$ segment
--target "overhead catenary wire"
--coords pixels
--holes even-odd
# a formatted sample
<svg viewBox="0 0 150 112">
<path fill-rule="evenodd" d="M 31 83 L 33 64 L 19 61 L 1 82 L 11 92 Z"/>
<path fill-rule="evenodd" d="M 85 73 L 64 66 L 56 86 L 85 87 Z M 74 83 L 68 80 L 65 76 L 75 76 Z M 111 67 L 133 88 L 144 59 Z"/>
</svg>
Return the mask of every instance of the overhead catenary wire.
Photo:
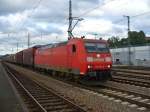
<svg viewBox="0 0 150 112">
<path fill-rule="evenodd" d="M 43 0 L 39 0 L 37 3 L 37 4 L 34 5 L 31 12 L 27 17 L 28 18 L 30 18 L 33 14 L 37 8 L 38 8 L 42 1 Z M 94 8 L 90 9 L 82 14 L 77 17 L 79 17 L 84 16 L 90 13 L 98 8 L 102 7 L 101 6 L 97 6 Z M 105 3 L 102 4 L 102 6 L 106 5 L 114 1 L 118 1 L 116 0 L 110 0 L 109 2 Z M 21 26 L 20 24 L 20 28 L 22 28 L 22 30 L 25 26 L 25 22 L 24 20 Z M 17 32 L 11 31 L 13 32 L 9 32 L 7 33 L 7 32 L 4 34 L 12 33 L 19 33 Z M 2 34 L 1 32 L 0 34 Z M 22 18 L 21 19 L 22 21 Z M 16 25 L 17 25 L 17 24 L 16 23 Z"/>
<path fill-rule="evenodd" d="M 110 3 L 114 1 L 118 1 L 116 0 L 110 0 L 110 2 L 104 3 L 100 6 L 98 5 L 95 7 L 88 10 L 81 14 L 75 17 L 77 18 L 81 18 L 86 15 L 97 9 L 109 4 Z M 67 22 L 64 22 L 65 25 L 68 21 L 65 21 Z M 68 17 L 65 18 L 68 19 Z"/>
<path fill-rule="evenodd" d="M 105 3 L 104 3 L 101 5 L 99 5 L 93 8 L 88 10 L 89 11 L 86 11 L 78 16 L 79 18 L 84 16 L 92 12 L 97 9 L 102 7 L 103 6 L 107 5 L 112 2 L 116 1 L 118 0 L 110 0 L 109 2 Z"/>
<path fill-rule="evenodd" d="M 144 12 L 133 16 L 130 16 L 130 19 L 139 18 L 137 17 L 143 16 L 149 14 L 150 14 L 150 11 L 146 11 L 148 12 Z M 117 21 L 112 22 L 115 23 L 117 23 L 115 24 L 125 21 L 125 19 L 121 19 Z"/>
<path fill-rule="evenodd" d="M 14 34 L 21 33 L 16 31 L 15 31 L 17 26 L 21 26 L 19 27 L 23 29 L 25 26 L 25 22 L 24 22 L 20 24 L 16 23 L 18 24 L 15 24 L 14 29 L 15 27 L 15 30 L 7 32 L 0 32 L 0 34 Z M 42 1 L 43 0 L 39 0 L 33 7 L 30 14 L 26 16 L 28 17 L 26 18 L 30 18 L 32 16 L 30 15 L 34 15 L 33 14 L 37 8 L 38 8 Z M 20 21 L 23 21 L 23 18 L 21 17 L 19 17 Z M 26 10 L 25 8 L 24 10 Z"/>
<path fill-rule="evenodd" d="M 82 14 L 80 15 L 79 16 L 79 17 L 82 16 L 86 15 L 90 13 L 98 8 L 102 8 L 101 7 L 110 3 L 114 1 L 118 1 L 116 0 L 111 0 L 111 1 L 104 3 L 102 4 L 104 5 L 97 6 L 94 8 L 90 9 Z M 41 4 L 42 0 L 39 0 L 33 7 L 31 12 L 29 16 L 28 14 L 28 18 L 32 17 L 31 16 L 39 6 Z M 149 10 L 148 12 L 146 12 L 133 16 L 131 16 L 131 20 L 133 18 L 137 18 L 136 17 L 144 15 L 150 12 Z M 120 22 L 117 21 L 116 23 L 120 23 L 121 22 L 126 20 L 122 19 L 120 20 L 118 21 Z M 25 22 L 23 22 L 22 28 L 26 27 L 25 26 Z M 11 33 L 10 31 L 9 33 Z M 7 33 L 6 32 L 6 34 L 7 34 Z"/>
<path fill-rule="evenodd" d="M 141 13 L 130 17 L 134 18 L 142 16 L 149 14 L 150 14 L 150 11 L 146 11 L 148 12 Z"/>
<path fill-rule="evenodd" d="M 27 16 L 27 18 L 30 18 L 33 14 L 37 8 L 38 8 L 42 1 L 43 0 L 39 0 L 35 6 L 33 7 L 31 12 L 30 15 Z M 23 29 L 25 26 L 25 22 L 23 22 L 22 27 Z"/>
<path fill-rule="evenodd" d="M 27 18 L 30 18 L 31 16 L 39 6 L 41 4 L 42 0 L 39 0 L 36 5 L 34 5 L 31 11 L 30 15 L 27 16 Z M 20 29 L 21 27 L 23 29 L 25 26 L 25 20 L 22 25 L 21 23 Z M 29 40 L 29 35 L 28 37 L 28 42 Z M 29 46 L 29 41 L 28 43 L 28 48 Z M 16 31 L 15 33 L 17 33 Z M 28 33 L 28 32 L 27 31 L 27 33 Z"/>
</svg>

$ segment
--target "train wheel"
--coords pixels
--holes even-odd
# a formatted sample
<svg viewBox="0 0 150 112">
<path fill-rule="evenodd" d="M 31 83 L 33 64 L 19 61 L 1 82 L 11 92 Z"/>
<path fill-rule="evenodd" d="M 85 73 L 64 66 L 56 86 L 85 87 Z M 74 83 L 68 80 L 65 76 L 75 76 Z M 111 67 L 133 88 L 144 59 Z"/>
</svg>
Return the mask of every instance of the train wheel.
<svg viewBox="0 0 150 112">
<path fill-rule="evenodd" d="M 78 75 L 74 75 L 74 81 L 78 83 L 80 80 L 80 76 Z"/>
</svg>

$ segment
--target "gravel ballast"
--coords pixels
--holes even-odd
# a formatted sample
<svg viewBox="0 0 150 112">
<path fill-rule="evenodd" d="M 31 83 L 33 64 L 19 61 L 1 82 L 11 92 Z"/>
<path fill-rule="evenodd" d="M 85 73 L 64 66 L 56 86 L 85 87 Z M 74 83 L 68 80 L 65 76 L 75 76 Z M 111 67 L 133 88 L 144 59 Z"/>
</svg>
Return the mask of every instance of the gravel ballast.
<svg viewBox="0 0 150 112">
<path fill-rule="evenodd" d="M 84 89 L 77 87 L 74 86 L 63 82 L 52 78 L 44 75 L 40 75 L 40 74 L 28 69 L 17 66 L 12 64 L 7 64 L 11 67 L 20 73 L 20 74 L 25 75 L 47 87 L 52 89 L 60 93 L 66 97 L 73 100 L 74 102 L 78 104 L 85 105 L 88 107 L 94 109 L 91 111 L 96 112 L 145 112 L 141 109 L 140 111 L 140 107 L 136 106 L 137 105 L 132 105 L 127 102 L 123 102 L 120 100 L 109 97 L 101 94 L 97 93 Z"/>
</svg>

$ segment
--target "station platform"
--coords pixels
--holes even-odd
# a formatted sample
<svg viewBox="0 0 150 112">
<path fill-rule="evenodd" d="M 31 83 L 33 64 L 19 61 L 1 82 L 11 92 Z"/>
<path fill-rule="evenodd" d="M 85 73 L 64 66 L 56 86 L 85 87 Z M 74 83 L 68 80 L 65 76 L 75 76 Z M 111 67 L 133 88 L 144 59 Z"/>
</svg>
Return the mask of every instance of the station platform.
<svg viewBox="0 0 150 112">
<path fill-rule="evenodd" d="M 21 99 L 19 95 L 13 86 L 11 80 L 9 79 L 7 74 L 1 63 L 1 60 L 0 63 L 0 112 L 25 112 L 26 110 L 23 106 Z"/>
</svg>

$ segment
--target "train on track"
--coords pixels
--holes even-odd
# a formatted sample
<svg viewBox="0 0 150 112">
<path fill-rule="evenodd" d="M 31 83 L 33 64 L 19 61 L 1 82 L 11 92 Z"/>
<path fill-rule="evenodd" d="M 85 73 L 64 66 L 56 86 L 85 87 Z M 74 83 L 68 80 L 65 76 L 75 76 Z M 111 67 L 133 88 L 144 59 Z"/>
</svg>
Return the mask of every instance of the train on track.
<svg viewBox="0 0 150 112">
<path fill-rule="evenodd" d="M 73 38 L 69 40 L 64 42 L 39 46 L 35 46 L 21 51 L 16 53 L 16 54 L 9 55 L 3 58 L 5 61 L 17 64 L 24 66 L 32 67 L 33 68 L 51 72 L 56 72 L 67 74 L 72 77 L 87 80 L 97 80 L 106 81 L 111 78 L 112 57 L 110 52 L 106 41 L 104 40 L 89 39 L 77 38 Z"/>
</svg>

